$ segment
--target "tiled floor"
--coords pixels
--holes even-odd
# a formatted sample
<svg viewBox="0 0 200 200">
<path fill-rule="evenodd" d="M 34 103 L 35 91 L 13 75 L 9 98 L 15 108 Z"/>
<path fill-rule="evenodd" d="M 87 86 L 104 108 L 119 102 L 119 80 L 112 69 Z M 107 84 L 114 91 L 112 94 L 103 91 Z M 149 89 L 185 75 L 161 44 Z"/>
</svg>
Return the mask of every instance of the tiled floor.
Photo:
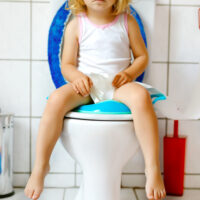
<svg viewBox="0 0 200 200">
<path fill-rule="evenodd" d="M 76 194 L 78 190 L 78 188 L 65 189 L 45 188 L 44 189 L 39 199 L 40 200 L 74 200 Z M 146 199 L 145 190 L 143 189 L 132 189 L 125 188 L 121 189 L 121 200 L 148 200 Z M 165 200 L 200 200 L 200 190 L 189 189 L 185 189 L 183 197 L 167 196 Z M 30 198 L 26 198 L 24 194 L 24 189 L 22 188 L 14 188 L 15 191 L 15 195 L 11 197 L 7 198 L 4 198 L 4 200 L 27 200 Z"/>
</svg>

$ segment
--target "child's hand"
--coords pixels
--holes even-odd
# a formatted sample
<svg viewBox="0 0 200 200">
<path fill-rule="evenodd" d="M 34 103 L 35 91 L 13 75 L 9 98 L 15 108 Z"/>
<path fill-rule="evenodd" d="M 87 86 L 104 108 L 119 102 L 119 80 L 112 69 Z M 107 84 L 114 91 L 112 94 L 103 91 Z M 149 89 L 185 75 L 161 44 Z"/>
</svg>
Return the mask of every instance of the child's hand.
<svg viewBox="0 0 200 200">
<path fill-rule="evenodd" d="M 117 73 L 114 78 L 112 82 L 112 85 L 117 88 L 128 82 L 131 82 L 132 80 L 132 78 L 128 75 L 129 74 L 123 71 L 122 71 L 118 73 Z"/>
<path fill-rule="evenodd" d="M 89 95 L 91 87 L 93 86 L 93 83 L 91 79 L 86 75 L 84 75 L 77 79 L 72 82 L 71 83 L 73 88 L 76 92 L 81 94 L 81 95 L 85 97 Z"/>
</svg>

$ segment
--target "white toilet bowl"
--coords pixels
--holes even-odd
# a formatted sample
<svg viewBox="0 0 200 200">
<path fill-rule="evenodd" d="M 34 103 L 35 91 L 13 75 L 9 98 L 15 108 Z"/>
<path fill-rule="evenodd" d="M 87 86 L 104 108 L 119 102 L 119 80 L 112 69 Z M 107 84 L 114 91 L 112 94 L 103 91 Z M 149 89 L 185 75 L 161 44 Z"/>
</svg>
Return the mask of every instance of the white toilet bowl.
<svg viewBox="0 0 200 200">
<path fill-rule="evenodd" d="M 64 121 L 63 130 L 60 137 L 60 140 L 64 147 L 72 158 L 82 167 L 83 177 L 81 186 L 75 200 L 120 200 L 121 174 L 123 168 L 132 156 L 136 153 L 139 148 L 139 144 L 134 131 L 134 127 L 131 114 L 123 115 L 85 114 L 85 113 L 68 112 Z"/>
</svg>

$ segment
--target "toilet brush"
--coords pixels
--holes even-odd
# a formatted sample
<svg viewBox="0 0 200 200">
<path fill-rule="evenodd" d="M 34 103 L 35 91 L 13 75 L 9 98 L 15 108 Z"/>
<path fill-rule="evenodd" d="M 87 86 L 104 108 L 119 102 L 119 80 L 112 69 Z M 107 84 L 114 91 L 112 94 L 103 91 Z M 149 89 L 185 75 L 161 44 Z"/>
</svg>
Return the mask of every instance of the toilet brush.
<svg viewBox="0 0 200 200">
<path fill-rule="evenodd" d="M 181 196 L 183 195 L 184 181 L 185 157 L 186 137 L 179 137 L 178 134 L 178 120 L 174 120 L 174 133 L 172 137 L 166 136 L 165 135 L 163 140 L 164 148 L 164 152 L 163 150 L 164 160 L 164 182 L 167 195 L 174 195 Z"/>
</svg>

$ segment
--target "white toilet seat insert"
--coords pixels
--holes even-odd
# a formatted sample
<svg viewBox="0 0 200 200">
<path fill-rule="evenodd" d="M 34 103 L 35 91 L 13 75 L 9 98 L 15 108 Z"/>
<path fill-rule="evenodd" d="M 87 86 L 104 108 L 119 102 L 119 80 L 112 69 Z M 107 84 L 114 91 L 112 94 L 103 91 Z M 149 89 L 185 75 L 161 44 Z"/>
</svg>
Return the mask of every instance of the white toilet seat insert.
<svg viewBox="0 0 200 200">
<path fill-rule="evenodd" d="M 68 112 L 65 116 L 65 118 L 71 118 L 80 119 L 95 120 L 100 121 L 98 120 L 117 121 L 131 121 L 133 120 L 132 115 L 133 114 L 99 114 L 91 113 L 87 114 L 89 113 L 72 112 Z"/>
</svg>

